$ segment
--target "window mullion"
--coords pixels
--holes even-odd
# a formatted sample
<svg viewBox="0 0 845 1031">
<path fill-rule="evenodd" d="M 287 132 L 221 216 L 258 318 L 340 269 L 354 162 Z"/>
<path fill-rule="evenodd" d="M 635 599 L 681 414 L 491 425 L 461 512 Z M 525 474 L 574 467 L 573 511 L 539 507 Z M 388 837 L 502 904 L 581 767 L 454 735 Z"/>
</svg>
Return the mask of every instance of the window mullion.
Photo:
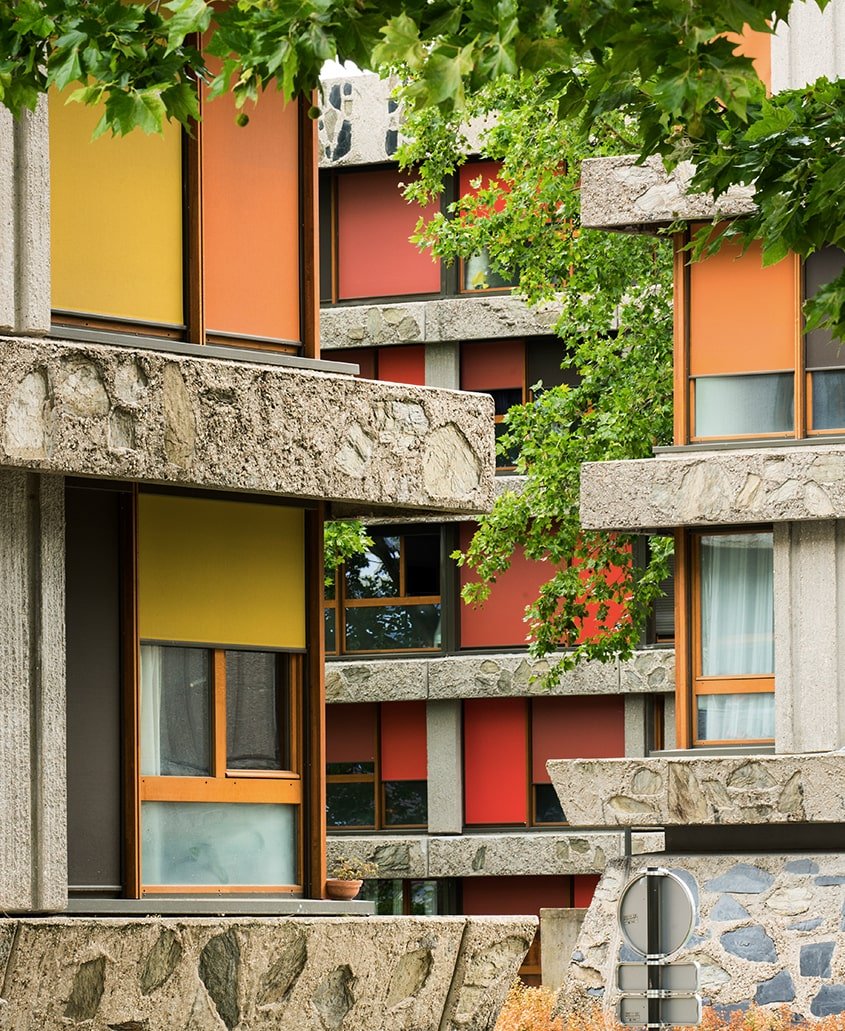
<svg viewBox="0 0 845 1031">
<path fill-rule="evenodd" d="M 226 666 L 225 651 L 215 648 L 212 652 L 212 701 L 213 705 L 212 732 L 213 748 L 212 775 L 217 778 L 226 777 L 227 759 L 226 731 L 227 727 L 226 700 Z"/>
</svg>

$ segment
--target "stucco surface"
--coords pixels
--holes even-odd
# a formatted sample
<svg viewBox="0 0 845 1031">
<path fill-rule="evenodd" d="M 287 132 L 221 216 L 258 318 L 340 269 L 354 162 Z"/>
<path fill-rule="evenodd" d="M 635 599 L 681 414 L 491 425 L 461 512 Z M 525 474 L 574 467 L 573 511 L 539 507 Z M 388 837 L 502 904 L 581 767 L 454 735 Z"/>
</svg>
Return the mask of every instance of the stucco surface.
<svg viewBox="0 0 845 1031">
<path fill-rule="evenodd" d="M 494 478 L 491 400 L 485 396 L 366 381 L 340 375 L 110 346 L 0 337 L 0 465 L 71 474 L 339 501 L 350 507 L 374 505 L 438 511 L 479 511 L 490 507 Z"/>
<path fill-rule="evenodd" d="M 845 821 L 845 794 L 841 791 L 845 770 L 845 753 L 818 753 L 814 754 L 631 759 L 580 759 L 548 761 L 547 768 L 562 806 L 572 826 L 634 826 L 642 828 L 692 824 L 736 825 L 804 822 L 808 824 Z"/>
<path fill-rule="evenodd" d="M 735 523 L 746 524 L 845 518 L 845 446 L 832 444 L 665 454 L 640 460 L 587 463 L 581 469 L 581 523 L 588 529 L 646 529 Z"/>
</svg>

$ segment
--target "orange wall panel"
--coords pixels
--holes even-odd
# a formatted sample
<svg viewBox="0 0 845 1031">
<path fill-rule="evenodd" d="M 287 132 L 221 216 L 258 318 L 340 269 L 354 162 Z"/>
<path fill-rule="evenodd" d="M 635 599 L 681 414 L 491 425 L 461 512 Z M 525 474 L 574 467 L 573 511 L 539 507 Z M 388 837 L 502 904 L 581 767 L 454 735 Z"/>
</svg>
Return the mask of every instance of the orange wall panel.
<svg viewBox="0 0 845 1031">
<path fill-rule="evenodd" d="M 469 824 L 526 824 L 528 792 L 527 777 L 527 707 L 525 699 L 473 699 L 464 701 L 464 766 L 465 822 Z"/>
<path fill-rule="evenodd" d="M 378 380 L 386 381 L 417 385 L 425 385 L 425 348 L 421 345 L 380 348 L 378 352 Z"/>
<path fill-rule="evenodd" d="M 540 908 L 567 908 L 571 906 L 572 878 L 565 876 L 518 876 L 486 877 L 462 879 L 462 910 L 465 915 L 539 915 Z"/>
<path fill-rule="evenodd" d="M 797 318 L 797 259 L 791 255 L 774 265 L 763 268 L 760 244 L 754 243 L 743 256 L 737 243 L 726 242 L 718 253 L 690 266 L 690 372 L 692 376 L 792 369 L 794 365 Z"/>
<path fill-rule="evenodd" d="M 461 388 L 467 390 L 486 390 L 516 388 L 522 388 L 525 380 L 525 346 L 523 340 L 506 340 L 463 343 L 461 347 L 461 368 L 460 372 Z"/>
<path fill-rule="evenodd" d="M 424 701 L 381 703 L 381 780 L 386 781 L 409 780 L 427 780 L 426 705 Z"/>
<path fill-rule="evenodd" d="M 234 104 L 227 95 L 204 106 L 202 152 L 205 312 L 208 331 L 300 341 L 300 220 L 298 158 L 299 140 L 297 103 L 285 104 L 280 92 L 271 89 L 262 95 L 257 105 L 248 109 L 249 123 L 244 128 L 236 125 Z"/>
<path fill-rule="evenodd" d="M 735 49 L 735 53 L 751 58 L 756 72 L 760 79 L 767 86 L 767 92 L 771 92 L 771 42 L 773 38 L 771 34 L 755 31 L 746 25 L 741 35 L 729 34 L 727 38 L 737 41 L 738 45 Z"/>
<path fill-rule="evenodd" d="M 331 763 L 370 762 L 375 761 L 376 743 L 376 726 L 377 708 L 376 703 L 357 703 L 355 704 L 330 704 L 326 706 L 326 761 Z"/>
<path fill-rule="evenodd" d="M 624 728 L 624 699 L 620 696 L 595 696 L 590 697 L 538 698 L 532 699 L 532 782 L 538 784 L 551 782 L 545 764 L 550 759 L 623 757 L 625 753 Z"/>
<path fill-rule="evenodd" d="M 440 208 L 436 202 L 422 208 L 405 200 L 398 185 L 408 179 L 408 173 L 386 170 L 344 174 L 337 177 L 338 294 L 341 299 L 428 293 L 437 293 L 440 289 L 440 264 L 409 241 L 420 215 L 429 220 Z"/>
</svg>

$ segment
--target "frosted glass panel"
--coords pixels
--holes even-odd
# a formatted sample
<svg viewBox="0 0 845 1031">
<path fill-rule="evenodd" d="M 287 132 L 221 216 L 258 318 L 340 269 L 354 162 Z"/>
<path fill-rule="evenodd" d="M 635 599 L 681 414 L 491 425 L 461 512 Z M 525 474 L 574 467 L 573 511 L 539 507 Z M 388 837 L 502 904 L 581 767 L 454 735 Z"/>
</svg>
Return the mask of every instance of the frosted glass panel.
<svg viewBox="0 0 845 1031">
<path fill-rule="evenodd" d="M 141 728 L 141 773 L 145 776 L 207 776 L 210 771 L 209 729 L 210 723 L 210 668 L 209 653 L 203 649 L 145 645 L 140 648 L 141 694 L 140 716 Z"/>
<path fill-rule="evenodd" d="M 284 688 L 277 665 L 278 659 L 275 653 L 226 651 L 227 762 L 227 769 L 277 770 L 283 768 L 282 738 L 286 736 L 285 718 L 286 704 Z"/>
<path fill-rule="evenodd" d="M 814 430 L 837 429 L 845 428 L 845 371 L 836 370 L 832 371 L 820 371 L 812 373 L 812 426 Z"/>
<path fill-rule="evenodd" d="M 774 738 L 774 693 L 748 693 L 732 695 L 707 695 L 698 697 L 698 737 L 700 741 L 760 740 Z"/>
<path fill-rule="evenodd" d="M 793 373 L 789 372 L 757 375 L 700 377 L 695 380 L 695 435 L 699 437 L 721 437 L 767 434 L 792 431 L 794 423 Z"/>
<path fill-rule="evenodd" d="M 774 667 L 773 632 L 773 566 L 772 535 L 768 533 L 753 534 L 726 534 L 701 537 L 701 610 L 702 672 L 703 676 L 771 675 Z"/>
<path fill-rule="evenodd" d="M 142 850 L 142 882 L 146 885 L 222 885 L 247 886 L 296 884 L 296 806 L 276 804 L 143 802 L 141 810 Z"/>
</svg>

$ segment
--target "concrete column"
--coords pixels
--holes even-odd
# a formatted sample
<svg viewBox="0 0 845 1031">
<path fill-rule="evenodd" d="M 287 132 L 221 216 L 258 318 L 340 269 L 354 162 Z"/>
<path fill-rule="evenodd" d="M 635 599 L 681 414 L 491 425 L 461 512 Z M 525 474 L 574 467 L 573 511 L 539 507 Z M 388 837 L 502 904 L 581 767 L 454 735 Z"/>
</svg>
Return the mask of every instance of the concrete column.
<svg viewBox="0 0 845 1031">
<path fill-rule="evenodd" d="M 624 695 L 624 725 L 625 757 L 644 757 L 647 753 L 647 735 L 646 731 L 647 709 L 645 695 Z"/>
<path fill-rule="evenodd" d="M 771 46 L 772 70 L 772 87 L 774 92 L 801 87 L 824 75 L 832 80 L 845 76 L 845 0 L 832 0 L 822 12 L 816 3 L 794 2 L 789 13 L 788 24 L 782 24 L 773 38 Z"/>
<path fill-rule="evenodd" d="M 0 470 L 0 720 L 0 912 L 64 910 L 67 901 L 64 566 L 64 486 L 62 477 Z"/>
<path fill-rule="evenodd" d="M 460 354 L 458 341 L 430 343 L 425 344 L 425 385 L 430 386 L 451 389 L 460 389 Z"/>
<path fill-rule="evenodd" d="M 845 521 L 826 520 L 776 524 L 774 531 L 774 587 L 776 752 L 787 753 L 837 750 L 845 744 L 845 568 Z"/>
<path fill-rule="evenodd" d="M 583 909 L 550 909 L 540 909 L 541 971 L 542 985 L 557 990 L 562 987 L 587 910 Z"/>
<path fill-rule="evenodd" d="M 460 834 L 463 829 L 462 712 L 461 700 L 427 701 L 428 831 L 432 834 Z"/>
<path fill-rule="evenodd" d="M 675 696 L 667 694 L 664 701 L 664 748 L 668 750 L 677 748 Z"/>
<path fill-rule="evenodd" d="M 0 108 L 0 330 L 17 333 L 41 335 L 49 332 L 51 300 L 50 263 L 50 199 L 49 144 L 46 98 L 41 97 L 34 112 L 25 111 L 16 121 L 5 108 Z"/>
</svg>

